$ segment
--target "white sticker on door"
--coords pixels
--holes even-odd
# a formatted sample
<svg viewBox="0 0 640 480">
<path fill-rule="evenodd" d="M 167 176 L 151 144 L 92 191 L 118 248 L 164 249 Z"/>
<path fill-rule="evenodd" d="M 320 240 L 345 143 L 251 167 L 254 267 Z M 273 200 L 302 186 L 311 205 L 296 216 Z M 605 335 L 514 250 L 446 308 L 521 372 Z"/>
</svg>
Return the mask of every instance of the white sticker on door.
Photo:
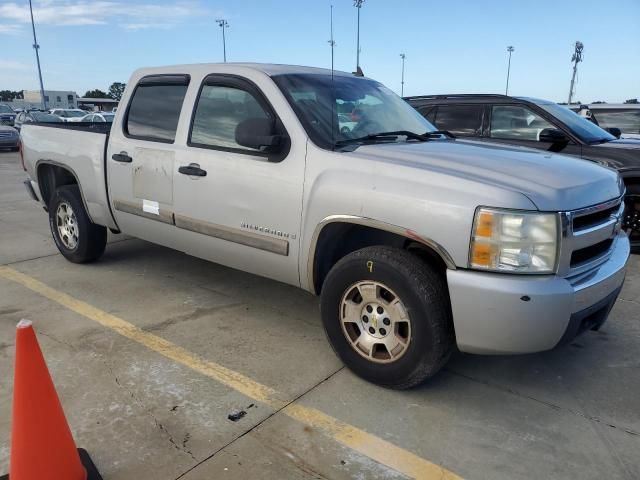
<svg viewBox="0 0 640 480">
<path fill-rule="evenodd" d="M 143 201 L 143 205 L 142 207 L 144 212 L 150 213 L 152 214 L 159 215 L 159 203 L 155 201 L 152 201 L 144 199 Z"/>
</svg>

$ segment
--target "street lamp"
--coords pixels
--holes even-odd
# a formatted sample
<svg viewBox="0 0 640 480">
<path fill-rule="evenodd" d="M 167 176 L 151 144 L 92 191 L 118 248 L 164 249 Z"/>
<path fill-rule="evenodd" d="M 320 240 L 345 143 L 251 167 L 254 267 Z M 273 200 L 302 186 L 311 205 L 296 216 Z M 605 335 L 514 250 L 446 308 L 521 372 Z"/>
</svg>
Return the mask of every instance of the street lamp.
<svg viewBox="0 0 640 480">
<path fill-rule="evenodd" d="M 329 7 L 331 8 L 330 23 L 330 39 L 328 42 L 331 48 L 331 67 L 332 73 L 333 75 L 334 65 L 334 50 L 336 43 L 334 39 L 333 30 L 333 4 Z"/>
<path fill-rule="evenodd" d="M 508 45 L 507 50 L 509 54 L 508 61 L 508 67 L 506 84 L 505 95 L 508 95 L 509 82 L 510 70 L 511 56 L 514 50 L 514 46 L 509 46 Z"/>
<path fill-rule="evenodd" d="M 229 26 L 228 22 L 224 19 L 216 19 L 217 24 L 219 25 L 222 30 L 223 48 L 223 59 L 226 64 L 227 59 L 226 58 L 226 46 L 225 29 L 230 27 Z"/>
<path fill-rule="evenodd" d="M 359 59 L 360 55 L 360 10 L 365 0 L 354 0 L 354 5 L 357 9 L 357 54 L 356 71 L 359 71 L 360 67 Z"/>
<path fill-rule="evenodd" d="M 29 0 L 30 11 L 32 27 L 34 42 L 33 47 L 35 51 L 40 85 L 41 101 L 44 110 L 47 110 L 47 105 L 44 90 L 41 69 L 39 57 L 39 47 L 36 36 L 35 26 L 32 7 L 32 2 L 33 1 Z"/>
<path fill-rule="evenodd" d="M 402 60 L 402 67 L 401 86 L 401 97 L 405 96 L 404 95 L 404 77 L 405 65 L 405 61 L 406 55 L 403 53 L 401 53 L 400 56 Z"/>
</svg>

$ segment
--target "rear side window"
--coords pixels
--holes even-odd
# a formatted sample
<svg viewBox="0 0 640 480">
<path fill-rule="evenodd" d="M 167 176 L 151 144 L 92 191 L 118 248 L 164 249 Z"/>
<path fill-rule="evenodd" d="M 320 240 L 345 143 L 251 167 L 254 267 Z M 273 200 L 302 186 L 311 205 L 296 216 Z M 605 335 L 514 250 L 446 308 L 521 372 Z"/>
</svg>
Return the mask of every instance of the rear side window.
<svg viewBox="0 0 640 480">
<path fill-rule="evenodd" d="M 171 76 L 169 77 L 149 77 L 142 79 L 136 88 L 130 103 L 125 123 L 125 132 L 128 136 L 145 140 L 172 143 L 175 139 L 176 131 L 183 102 L 188 86 L 188 76 Z"/>
<path fill-rule="evenodd" d="M 246 120 L 256 118 L 271 118 L 253 94 L 246 90 L 230 86 L 204 84 L 197 103 L 190 140 L 190 145 L 233 150 L 241 150 L 253 152 L 260 152 L 236 144 L 235 133 L 238 124 Z"/>
<path fill-rule="evenodd" d="M 430 106 L 419 107 L 418 110 L 423 116 L 433 124 L 435 125 L 435 120 L 437 108 L 436 106 L 428 105 Z"/>
<path fill-rule="evenodd" d="M 482 121 L 483 105 L 439 105 L 435 118 L 435 124 L 439 130 L 447 130 L 455 134 L 463 136 L 476 136 L 480 135 L 482 127 Z"/>
</svg>

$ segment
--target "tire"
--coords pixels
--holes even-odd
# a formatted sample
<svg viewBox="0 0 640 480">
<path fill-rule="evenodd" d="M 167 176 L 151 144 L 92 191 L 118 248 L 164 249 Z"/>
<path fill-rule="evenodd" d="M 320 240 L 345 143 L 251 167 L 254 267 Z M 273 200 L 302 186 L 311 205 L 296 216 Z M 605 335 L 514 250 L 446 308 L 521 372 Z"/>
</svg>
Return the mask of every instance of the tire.
<svg viewBox="0 0 640 480">
<path fill-rule="evenodd" d="M 375 384 L 394 389 L 406 389 L 417 385 L 436 374 L 448 360 L 456 346 L 449 297 L 445 279 L 431 266 L 409 252 L 391 247 L 377 246 L 362 249 L 345 256 L 330 271 L 323 285 L 321 296 L 321 313 L 325 331 L 336 354 L 357 375 Z M 381 301 L 370 301 L 374 297 Z"/>
<path fill-rule="evenodd" d="M 107 238 L 107 231 L 105 227 L 92 223 L 84 207 L 78 185 L 66 185 L 58 188 L 55 192 L 54 196 L 49 205 L 49 222 L 52 235 L 58 249 L 63 256 L 73 263 L 87 263 L 97 260 L 105 250 Z M 61 228 L 57 227 L 60 222 Z"/>
<path fill-rule="evenodd" d="M 640 254 L 640 184 L 632 184 L 626 184 L 626 192 L 624 200 L 626 205 L 624 214 L 623 225 L 623 230 L 625 230 L 629 236 L 631 247 L 631 252 L 634 254 Z"/>
</svg>

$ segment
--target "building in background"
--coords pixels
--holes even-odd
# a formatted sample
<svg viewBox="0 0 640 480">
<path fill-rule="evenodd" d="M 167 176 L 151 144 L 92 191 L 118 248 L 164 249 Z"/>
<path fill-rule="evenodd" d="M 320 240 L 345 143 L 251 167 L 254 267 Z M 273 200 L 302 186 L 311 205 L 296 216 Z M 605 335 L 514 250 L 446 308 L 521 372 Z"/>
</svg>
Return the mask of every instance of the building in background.
<svg viewBox="0 0 640 480">
<path fill-rule="evenodd" d="M 106 111 L 111 112 L 115 108 L 117 108 L 119 102 L 116 100 L 108 98 L 94 98 L 82 97 L 77 99 L 78 108 L 85 110 L 94 111 Z"/>
<path fill-rule="evenodd" d="M 45 90 L 44 92 L 47 108 L 77 108 L 78 106 L 77 99 L 78 97 L 75 91 L 61 91 Z M 23 90 L 23 102 L 30 105 L 28 106 L 39 108 L 42 104 L 41 94 L 39 90 Z"/>
</svg>

